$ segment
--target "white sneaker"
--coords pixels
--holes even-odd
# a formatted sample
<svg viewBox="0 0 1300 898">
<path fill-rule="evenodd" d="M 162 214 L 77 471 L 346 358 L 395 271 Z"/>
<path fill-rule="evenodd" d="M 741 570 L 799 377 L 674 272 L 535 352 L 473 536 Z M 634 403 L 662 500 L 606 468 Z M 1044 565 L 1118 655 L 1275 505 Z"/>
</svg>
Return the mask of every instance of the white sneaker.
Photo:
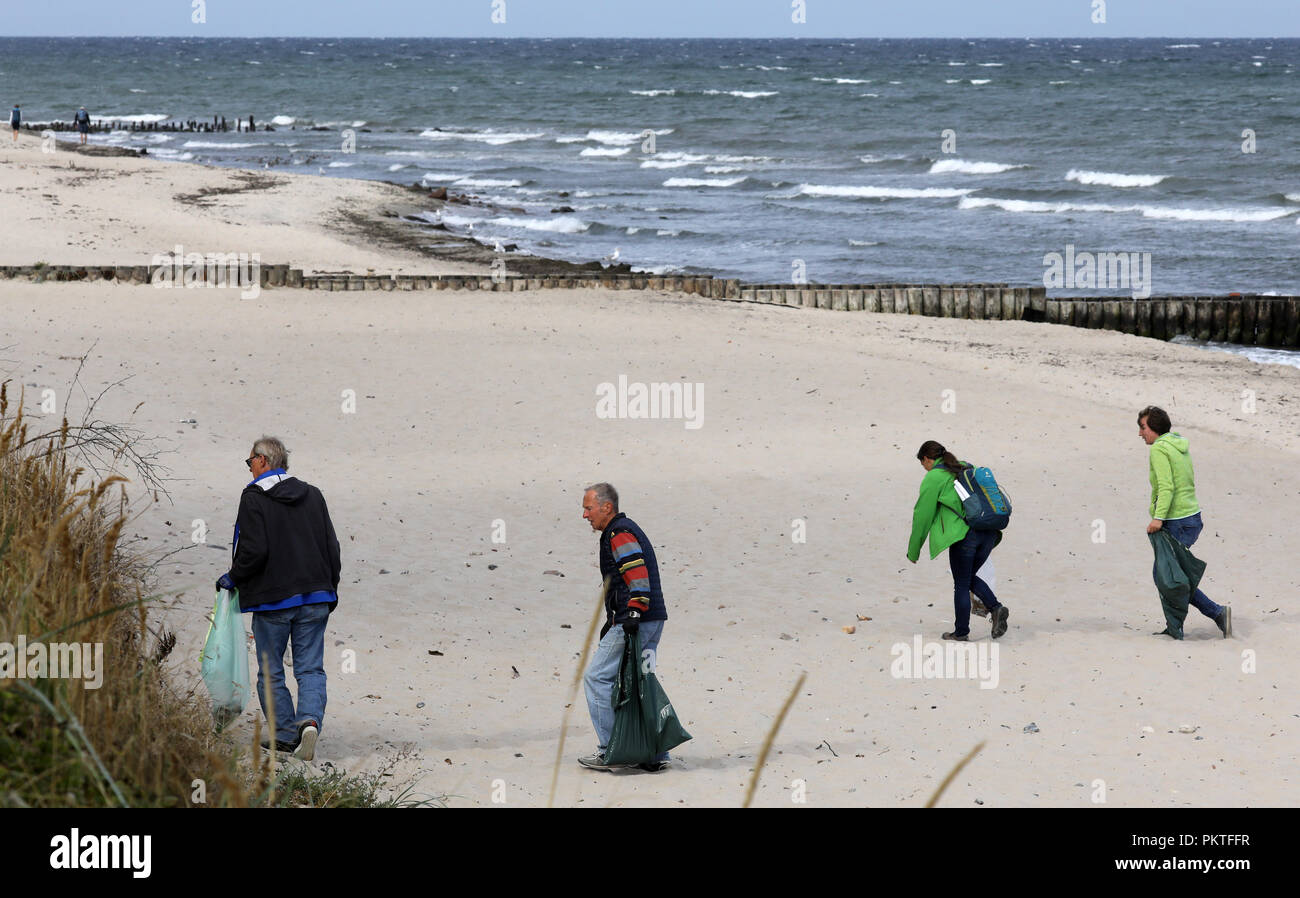
<svg viewBox="0 0 1300 898">
<path fill-rule="evenodd" d="M 292 753 L 295 758 L 306 761 L 313 761 L 315 748 L 319 733 L 318 727 L 315 723 L 309 722 L 300 727 L 298 744 Z"/>
</svg>

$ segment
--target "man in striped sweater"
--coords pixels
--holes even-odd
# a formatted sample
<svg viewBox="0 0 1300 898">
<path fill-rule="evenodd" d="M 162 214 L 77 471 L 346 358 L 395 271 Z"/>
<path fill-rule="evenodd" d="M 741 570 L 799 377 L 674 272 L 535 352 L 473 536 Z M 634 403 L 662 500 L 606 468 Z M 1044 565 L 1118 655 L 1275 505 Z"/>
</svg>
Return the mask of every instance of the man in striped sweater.
<svg viewBox="0 0 1300 898">
<path fill-rule="evenodd" d="M 614 721 L 613 699 L 627 637 L 640 633 L 643 662 L 652 671 L 656 668 L 657 648 L 667 616 L 661 589 L 657 562 L 652 545 L 638 525 L 618 510 L 618 493 L 609 483 L 598 483 L 586 488 L 583 500 L 584 517 L 599 535 L 599 561 L 602 576 L 608 585 L 605 592 L 606 620 L 598 646 L 584 678 L 585 693 L 598 740 L 597 752 L 578 760 L 583 767 L 601 770 L 614 769 L 604 760 Z M 657 772 L 669 766 L 669 755 L 665 753 L 641 769 Z"/>
</svg>

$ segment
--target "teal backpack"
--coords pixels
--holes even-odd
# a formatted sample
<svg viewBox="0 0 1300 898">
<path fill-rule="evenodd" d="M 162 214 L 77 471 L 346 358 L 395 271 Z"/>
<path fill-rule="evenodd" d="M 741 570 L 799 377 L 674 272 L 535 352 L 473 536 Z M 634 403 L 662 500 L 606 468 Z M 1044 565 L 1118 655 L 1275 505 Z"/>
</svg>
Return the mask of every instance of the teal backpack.
<svg viewBox="0 0 1300 898">
<path fill-rule="evenodd" d="M 965 521 L 971 529 L 981 531 L 1000 531 L 1008 526 L 1012 509 L 1009 496 L 999 487 L 990 468 L 965 465 L 960 473 L 955 476 L 954 488 L 962 502 Z"/>
</svg>

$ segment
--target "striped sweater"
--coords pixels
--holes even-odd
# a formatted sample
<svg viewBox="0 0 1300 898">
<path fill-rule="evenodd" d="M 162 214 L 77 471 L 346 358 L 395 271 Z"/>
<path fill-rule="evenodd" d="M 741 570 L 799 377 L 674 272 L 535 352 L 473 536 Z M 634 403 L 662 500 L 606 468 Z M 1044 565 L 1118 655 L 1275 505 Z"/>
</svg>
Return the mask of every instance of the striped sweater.
<svg viewBox="0 0 1300 898">
<path fill-rule="evenodd" d="M 639 611 L 643 621 L 667 620 L 667 615 L 661 589 L 657 561 L 653 547 L 643 531 L 626 515 L 619 512 L 602 531 L 600 542 L 600 564 L 602 576 L 611 583 L 606 595 L 607 616 L 610 623 L 621 623 L 626 620 L 628 610 Z"/>
</svg>

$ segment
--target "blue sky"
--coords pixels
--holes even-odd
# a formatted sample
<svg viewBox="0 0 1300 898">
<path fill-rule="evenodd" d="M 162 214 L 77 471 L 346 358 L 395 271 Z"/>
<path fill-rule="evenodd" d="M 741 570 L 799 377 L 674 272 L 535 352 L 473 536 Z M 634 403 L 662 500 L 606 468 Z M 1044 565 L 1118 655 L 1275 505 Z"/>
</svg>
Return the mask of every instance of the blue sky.
<svg viewBox="0 0 1300 898">
<path fill-rule="evenodd" d="M 802 0 L 806 22 L 792 22 L 796 0 L 44 0 L 6 0 L 0 19 L 0 36 L 84 36 L 161 35 L 165 36 L 560 37 L 1300 37 L 1300 0 L 1105 0 L 1105 24 L 1093 22 L 1095 0 Z M 205 22 L 195 24 L 193 5 L 202 2 Z"/>
</svg>

